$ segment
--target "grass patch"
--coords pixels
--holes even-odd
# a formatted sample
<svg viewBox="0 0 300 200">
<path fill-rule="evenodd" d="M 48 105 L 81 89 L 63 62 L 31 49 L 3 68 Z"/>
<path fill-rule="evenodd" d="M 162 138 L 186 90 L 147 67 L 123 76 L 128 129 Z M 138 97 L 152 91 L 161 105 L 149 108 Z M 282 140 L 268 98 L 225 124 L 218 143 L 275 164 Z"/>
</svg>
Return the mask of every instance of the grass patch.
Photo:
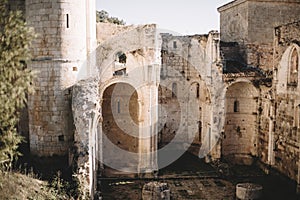
<svg viewBox="0 0 300 200">
<path fill-rule="evenodd" d="M 50 186 L 48 182 L 40 180 L 35 177 L 33 173 L 25 174 L 27 175 L 17 172 L 0 172 L 0 199 L 26 199 L 33 200 L 45 199 L 54 200 L 59 199 L 63 200 L 64 199 L 71 199 L 66 195 L 61 193 L 56 189 Z"/>
</svg>

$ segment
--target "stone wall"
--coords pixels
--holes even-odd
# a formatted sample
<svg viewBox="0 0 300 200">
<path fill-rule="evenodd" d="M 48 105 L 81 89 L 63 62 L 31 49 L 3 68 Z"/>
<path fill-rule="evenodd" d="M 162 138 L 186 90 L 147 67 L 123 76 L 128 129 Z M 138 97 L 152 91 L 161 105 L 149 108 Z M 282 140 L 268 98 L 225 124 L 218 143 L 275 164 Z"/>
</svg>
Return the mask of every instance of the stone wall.
<svg viewBox="0 0 300 200">
<path fill-rule="evenodd" d="M 254 0 L 236 0 L 232 2 L 221 7 L 217 9 L 220 13 L 220 18 L 221 40 L 227 42 L 232 42 L 245 43 L 272 44 L 273 40 L 273 32 L 275 27 L 281 24 L 292 22 L 300 18 L 298 15 L 300 11 L 300 2 L 296 0 L 288 0 L 290 1 L 282 0 L 266 0 L 262 1 Z"/>
<path fill-rule="evenodd" d="M 280 26 L 275 29 L 275 47 L 274 51 L 275 53 L 274 68 L 275 74 L 274 79 L 275 83 L 274 88 L 276 92 L 274 106 L 276 109 L 276 113 L 274 113 L 276 120 L 274 126 L 274 140 L 273 144 L 274 150 L 273 154 L 274 158 L 274 167 L 291 178 L 299 182 L 299 109 L 300 99 L 299 92 L 300 88 L 298 83 L 299 81 L 299 70 L 300 46 L 299 48 L 300 40 L 300 23 L 298 22 Z M 295 63 L 291 62 L 293 58 L 292 54 L 295 50 L 297 57 L 296 68 L 297 78 L 297 82 L 290 82 L 291 73 L 295 73 L 295 71 L 291 71 L 292 67 Z"/>
<path fill-rule="evenodd" d="M 25 0 L 10 0 L 8 1 L 9 5 L 9 9 L 12 10 L 17 10 L 22 11 L 23 14 L 25 14 Z"/>
<path fill-rule="evenodd" d="M 300 2 L 294 0 L 290 1 L 280 0 L 274 1 L 240 0 L 236 0 L 217 9 L 220 13 L 220 19 L 221 41 L 228 42 L 237 42 L 240 46 L 239 53 L 246 62 L 245 64 L 255 67 L 259 67 L 267 73 L 271 73 L 272 69 L 274 30 L 273 28 L 281 24 L 285 24 L 300 19 L 298 15 L 300 11 Z"/>
<path fill-rule="evenodd" d="M 300 2 L 297 0 L 292 0 L 262 1 L 257 1 L 249 1 L 249 5 L 248 10 L 249 14 L 248 23 L 248 43 L 262 43 L 264 44 L 273 43 L 274 31 L 274 27 L 284 24 L 292 22 L 300 19 L 299 15 L 300 9 Z"/>
<path fill-rule="evenodd" d="M 234 1 L 219 8 L 218 9 L 218 10 L 220 14 L 220 29 L 221 41 L 228 42 L 235 42 L 242 43 L 247 42 L 248 34 L 248 29 L 249 23 L 248 25 L 249 13 L 248 8 L 249 4 L 248 1 L 240 0 L 236 1 Z"/>
<path fill-rule="evenodd" d="M 257 113 L 259 117 L 257 122 L 258 126 L 258 130 L 257 147 L 258 157 L 260 161 L 268 165 L 272 165 L 274 162 L 273 153 L 272 153 L 274 148 L 273 143 L 274 145 L 274 125 L 276 121 L 275 117 L 274 96 L 274 92 L 271 87 L 266 87 L 261 85 L 260 88 L 260 92 L 261 94 L 258 103 L 258 108 Z"/>
<path fill-rule="evenodd" d="M 227 110 L 226 121 L 222 150 L 223 156 L 232 151 L 235 155 L 242 152 L 258 158 L 261 162 L 273 167 L 290 178 L 300 182 L 299 177 L 299 102 L 299 88 L 298 84 L 299 76 L 299 37 L 300 27 L 299 22 L 294 22 L 299 20 L 300 2 L 292 0 L 291 1 L 281 0 L 276 1 L 236 0 L 219 8 L 221 23 L 221 41 L 229 42 L 221 50 L 226 63 L 238 68 L 233 74 L 224 74 L 225 80 L 230 82 L 234 80 L 237 81 L 244 79 L 252 83 L 257 89 L 258 93 L 254 100 L 251 96 L 255 92 L 253 91 L 247 94 L 247 89 L 240 92 L 236 91 L 229 95 L 232 88 L 228 88 L 226 99 L 226 106 Z M 242 101 L 249 105 L 255 104 L 246 115 L 235 112 L 231 113 L 227 111 L 234 109 L 235 101 Z M 247 71 L 256 68 L 253 72 L 253 78 Z M 248 136 L 248 142 L 243 140 L 244 135 Z M 249 132 L 244 134 L 243 129 Z M 240 99 L 241 95 L 246 96 Z M 227 78 L 231 76 L 231 81 Z M 228 134 L 232 135 L 228 139 Z"/>
<path fill-rule="evenodd" d="M 30 149 L 33 154 L 44 156 L 61 155 L 65 155 L 73 141 L 73 124 L 71 108 L 71 100 L 72 88 L 64 88 L 61 84 L 61 77 L 67 77 L 67 75 L 61 73 L 63 68 L 69 69 L 69 63 L 65 63 L 50 61 L 46 61 L 38 62 L 36 61 L 29 64 L 29 67 L 34 70 L 39 72 L 38 76 L 35 79 L 34 85 L 35 87 L 35 91 L 34 95 L 29 96 L 28 105 L 29 115 L 30 145 Z"/>
<path fill-rule="evenodd" d="M 211 97 L 208 88 L 201 76 L 204 68 L 207 68 L 205 59 L 206 55 L 207 35 L 184 36 L 175 36 L 168 34 L 162 34 L 162 64 L 160 82 L 159 101 L 161 110 L 160 111 L 159 119 L 160 127 L 159 146 L 162 147 L 171 142 L 177 142 L 178 144 L 177 148 L 182 149 L 181 144 L 191 145 L 190 151 L 198 156 L 202 142 L 207 134 L 210 127 L 210 117 L 211 107 L 210 109 Z M 180 137 L 179 140 L 174 139 L 176 135 Z M 197 60 L 196 58 L 201 58 Z"/>
<path fill-rule="evenodd" d="M 98 22 L 97 25 L 97 42 L 100 43 L 104 42 L 106 40 L 110 39 L 110 38 L 115 36 L 125 31 L 128 31 L 134 28 L 134 26 L 132 25 L 127 26 L 114 24 L 110 23 L 106 23 Z"/>
<path fill-rule="evenodd" d="M 29 97 L 28 107 L 29 115 L 30 146 L 32 153 L 42 156 L 65 155 L 75 141 L 70 158 L 77 167 L 78 178 L 86 193 L 92 195 L 95 189 L 98 166 L 102 169 L 105 158 L 128 161 L 127 157 L 109 151 L 108 143 L 102 139 L 105 133 L 114 145 L 135 154 L 130 171 L 136 173 L 153 172 L 158 169 L 157 156 L 158 144 L 161 148 L 172 142 L 178 143 L 173 148 L 185 150 L 190 146 L 189 150 L 196 155 L 217 159 L 222 155 L 241 164 L 251 164 L 256 157 L 265 164 L 272 166 L 284 174 L 300 183 L 299 166 L 299 119 L 300 105 L 299 88 L 300 22 L 293 22 L 299 18 L 300 2 L 295 0 L 236 0 L 219 8 L 221 23 L 221 40 L 236 45 L 223 47 L 221 54 L 223 61 L 220 60 L 219 33 L 212 31 L 208 35 L 176 36 L 169 34 L 158 35 L 155 25 L 133 26 L 121 26 L 99 23 L 97 27 L 97 38 L 100 45 L 96 51 L 96 33 L 94 1 L 48 0 L 10 0 L 11 8 L 26 11 L 27 24 L 34 27 L 37 35 L 32 47 L 33 59 L 27 66 L 37 72 L 34 84 L 37 92 Z M 126 88 L 113 98 L 111 89 L 118 83 L 129 84 L 134 90 L 133 99 L 122 101 L 129 98 Z M 231 59 L 239 62 L 237 73 L 222 74 L 222 67 Z M 130 119 L 113 119 L 112 112 L 123 108 L 131 110 L 128 115 Z M 124 133 L 135 132 L 139 139 L 117 134 L 121 128 Z M 238 71 L 243 67 L 254 70 L 246 73 Z M 297 68 L 291 68 L 292 63 L 298 63 Z M 81 78 L 86 80 L 76 84 Z M 117 122 L 110 127 L 109 122 Z M 93 61 L 97 53 L 97 62 Z M 220 144 L 220 136 L 224 136 Z"/>
<path fill-rule="evenodd" d="M 222 154 L 223 158 L 230 160 L 231 163 L 245 164 L 247 165 L 252 164 L 253 158 L 257 156 L 257 138 L 258 134 L 257 125 L 257 119 L 258 101 L 259 93 L 255 87 L 253 86 L 251 82 L 236 82 L 229 86 L 226 95 L 226 113 L 224 133 L 224 138 L 222 144 Z"/>
<path fill-rule="evenodd" d="M 72 110 L 74 123 L 75 127 L 74 138 L 74 146 L 72 146 L 72 150 L 70 153 L 70 161 L 75 170 L 76 178 L 78 179 L 81 191 L 84 192 L 83 197 L 87 199 L 94 196 L 93 195 L 97 186 L 98 163 L 100 154 L 100 148 L 102 148 L 99 143 L 99 129 L 98 123 L 101 117 L 101 110 L 99 100 L 99 80 L 96 76 L 88 79 L 80 81 L 73 87 L 72 102 Z"/>
<path fill-rule="evenodd" d="M 175 36 L 168 34 L 162 34 L 162 64 L 160 82 L 159 101 L 161 104 L 161 109 L 159 117 L 160 121 L 160 139 L 159 143 L 161 147 L 171 142 L 176 142 L 180 145 L 174 148 L 180 149 L 189 148 L 190 152 L 200 157 L 204 157 L 209 155 L 216 159 L 220 157 L 219 140 L 223 125 L 223 120 L 224 98 L 224 85 L 222 79 L 221 70 L 217 67 L 220 66 L 219 47 L 219 33 L 211 31 L 208 35 L 180 36 Z M 181 139 L 174 141 L 175 135 Z M 179 144 L 185 144 L 184 148 Z"/>
</svg>

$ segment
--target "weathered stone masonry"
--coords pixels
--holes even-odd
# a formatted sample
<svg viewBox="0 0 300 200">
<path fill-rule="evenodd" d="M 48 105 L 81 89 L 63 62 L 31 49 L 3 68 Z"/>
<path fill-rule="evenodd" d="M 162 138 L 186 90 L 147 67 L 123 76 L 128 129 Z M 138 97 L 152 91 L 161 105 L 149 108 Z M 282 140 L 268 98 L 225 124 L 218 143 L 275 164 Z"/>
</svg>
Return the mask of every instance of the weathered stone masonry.
<svg viewBox="0 0 300 200">
<path fill-rule="evenodd" d="M 299 126 L 298 121 L 299 117 L 298 108 L 299 53 L 299 22 L 294 22 L 299 20 L 300 1 L 286 1 L 282 0 L 274 1 L 237 0 L 225 5 L 218 9 L 221 15 L 221 54 L 224 60 L 224 79 L 227 84 L 235 83 L 233 85 L 244 89 L 245 82 L 254 89 L 247 95 L 247 90 L 241 94 L 231 96 L 230 92 L 233 86 L 229 86 L 227 92 L 231 97 L 227 99 L 227 112 L 232 112 L 226 115 L 225 133 L 225 137 L 222 147 L 222 154 L 225 155 L 233 150 L 235 158 L 238 152 L 243 150 L 238 147 L 233 147 L 244 143 L 243 148 L 251 147 L 246 151 L 244 156 L 249 155 L 269 167 L 274 168 L 299 183 Z M 227 144 L 237 144 L 225 150 L 228 134 L 234 135 L 235 139 Z M 244 95 L 243 99 L 247 99 L 253 102 L 253 107 L 249 101 L 246 108 L 241 103 L 242 99 L 238 97 Z M 243 142 L 246 136 L 251 141 L 250 145 Z M 241 113 L 246 113 L 249 109 L 248 116 L 243 117 Z M 243 128 L 252 124 L 253 128 Z M 243 131 L 253 129 L 248 134 Z M 243 163 L 247 160 L 242 159 Z"/>
<path fill-rule="evenodd" d="M 300 172 L 299 169 L 299 127 L 300 127 L 299 120 L 300 113 L 299 107 L 300 103 L 299 88 L 299 79 L 300 37 L 300 22 L 296 22 L 281 26 L 280 26 L 275 29 L 274 65 L 274 89 L 275 93 L 273 105 L 272 105 L 275 109 L 275 113 L 272 113 L 275 118 L 276 119 L 272 125 L 274 130 L 273 147 L 274 148 L 273 155 L 273 164 L 275 168 L 287 175 L 299 183 Z"/>
<path fill-rule="evenodd" d="M 246 164 L 258 163 L 266 169 L 273 168 L 292 179 L 300 183 L 299 141 L 300 69 L 300 27 L 299 22 L 300 2 L 296 0 L 235 0 L 219 8 L 220 16 L 220 34 L 212 30 L 208 35 L 178 36 L 158 33 L 156 25 L 122 26 L 107 24 L 97 24 L 97 39 L 96 36 L 95 1 L 73 0 L 11 0 L 10 9 L 19 9 L 23 11 L 28 25 L 34 27 L 37 34 L 32 46 L 33 60 L 27 65 L 37 73 L 35 82 L 36 93 L 30 96 L 28 101 L 29 141 L 31 152 L 40 156 L 69 155 L 71 164 L 76 165 L 78 178 L 87 195 L 93 196 L 96 188 L 97 175 L 108 175 L 110 168 L 101 161 L 121 163 L 121 170 L 139 174 L 156 172 L 160 166 L 157 150 L 171 142 L 178 130 L 183 133 L 174 148 L 185 149 L 201 157 L 205 156 L 207 161 L 222 159 L 228 160 L 233 163 Z M 126 151 L 135 153 L 135 157 L 129 158 L 110 150 L 105 135 L 117 146 Z M 139 138 L 130 137 L 118 132 L 134 132 Z M 119 85 L 123 90 L 115 96 L 113 91 Z"/>
<path fill-rule="evenodd" d="M 84 39 L 90 36 L 89 29 L 93 30 L 96 28 L 90 28 L 89 20 L 93 20 L 96 18 L 88 17 L 87 11 L 89 7 L 88 3 L 82 0 L 78 1 L 56 1 L 28 0 L 26 3 L 26 20 L 29 26 L 34 27 L 37 37 L 33 42 L 32 48 L 33 60 L 27 66 L 37 73 L 37 77 L 34 83 L 36 90 L 35 94 L 29 97 L 29 103 L 28 107 L 29 117 L 30 145 L 31 152 L 41 156 L 62 155 L 66 155 L 73 142 L 73 134 L 74 128 L 71 109 L 71 86 L 78 80 L 87 76 L 88 70 L 88 61 L 87 52 L 92 42 Z M 91 26 L 95 26 L 94 22 Z M 82 10 L 77 8 L 83 8 Z"/>
</svg>

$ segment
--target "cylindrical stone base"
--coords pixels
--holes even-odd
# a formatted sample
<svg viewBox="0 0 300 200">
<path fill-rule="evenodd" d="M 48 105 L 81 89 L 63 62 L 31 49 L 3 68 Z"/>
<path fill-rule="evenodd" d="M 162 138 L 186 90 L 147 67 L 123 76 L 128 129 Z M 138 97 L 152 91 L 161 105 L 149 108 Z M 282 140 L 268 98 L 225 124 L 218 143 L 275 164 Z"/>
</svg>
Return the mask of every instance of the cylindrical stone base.
<svg viewBox="0 0 300 200">
<path fill-rule="evenodd" d="M 236 195 L 237 199 L 244 200 L 251 200 L 260 199 L 262 197 L 262 193 L 263 187 L 261 185 L 250 183 L 240 183 L 236 185 Z"/>
</svg>

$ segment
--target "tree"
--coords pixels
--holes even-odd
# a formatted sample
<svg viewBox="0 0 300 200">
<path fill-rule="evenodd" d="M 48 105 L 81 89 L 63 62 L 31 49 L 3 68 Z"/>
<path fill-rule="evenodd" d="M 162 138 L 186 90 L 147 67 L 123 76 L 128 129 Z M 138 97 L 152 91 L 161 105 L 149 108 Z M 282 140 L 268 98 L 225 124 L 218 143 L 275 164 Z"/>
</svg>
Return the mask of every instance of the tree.
<svg viewBox="0 0 300 200">
<path fill-rule="evenodd" d="M 33 92 L 33 88 L 32 84 L 33 74 L 26 66 L 27 61 L 30 59 L 30 52 L 29 48 L 30 42 L 34 37 L 33 30 L 27 26 L 20 11 L 9 11 L 7 0 L 2 0 L 0 3 L 0 114 L 0 169 L 6 169 L 11 167 L 12 163 L 20 154 L 17 149 L 19 145 L 22 141 L 22 137 L 17 132 L 17 128 L 16 128 L 19 117 L 19 112 L 26 102 L 26 95 Z"/>
<path fill-rule="evenodd" d="M 125 22 L 124 21 L 119 19 L 116 17 L 110 17 L 107 11 L 101 10 L 102 11 L 97 11 L 96 14 L 96 21 L 99 22 L 107 23 L 111 23 L 119 25 L 125 25 Z"/>
</svg>

